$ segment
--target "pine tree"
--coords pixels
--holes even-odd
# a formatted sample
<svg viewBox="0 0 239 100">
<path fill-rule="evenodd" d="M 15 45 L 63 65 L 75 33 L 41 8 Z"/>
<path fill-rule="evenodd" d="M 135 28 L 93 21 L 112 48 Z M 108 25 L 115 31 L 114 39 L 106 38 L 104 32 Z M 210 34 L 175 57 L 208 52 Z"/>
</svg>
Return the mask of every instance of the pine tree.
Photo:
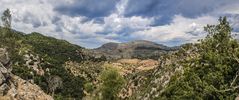
<svg viewBox="0 0 239 100">
<path fill-rule="evenodd" d="M 11 29 L 11 24 L 12 18 L 11 13 L 9 9 L 6 9 L 3 13 L 2 18 L 1 16 L 2 23 L 3 21 L 3 26 L 8 29 Z"/>
</svg>

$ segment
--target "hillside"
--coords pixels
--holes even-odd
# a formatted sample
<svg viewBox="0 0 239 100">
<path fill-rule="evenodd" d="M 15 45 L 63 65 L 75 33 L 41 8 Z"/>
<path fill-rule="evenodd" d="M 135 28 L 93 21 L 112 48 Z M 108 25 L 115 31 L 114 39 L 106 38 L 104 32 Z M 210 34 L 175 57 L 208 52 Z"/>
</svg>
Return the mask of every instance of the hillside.
<svg viewBox="0 0 239 100">
<path fill-rule="evenodd" d="M 95 56 L 99 56 L 104 55 L 106 58 L 111 59 L 129 58 L 133 58 L 148 59 L 146 58 L 158 59 L 160 56 L 169 52 L 177 50 L 180 47 L 168 47 L 164 45 L 155 43 L 150 41 L 142 40 L 137 40 L 133 41 L 124 43 L 108 43 L 104 44 L 100 47 L 92 50 L 95 55 Z"/>
<path fill-rule="evenodd" d="M 12 69 L 12 68 L 11 64 L 8 63 L 12 61 L 11 60 L 8 56 L 8 52 L 4 48 L 0 48 L 0 85 L 0 99 L 3 100 L 20 100 L 18 99 L 25 100 L 35 99 L 42 100 L 52 100 L 54 99 L 50 96 L 44 93 L 44 92 L 40 87 L 28 80 L 24 80 L 17 76 L 11 73 Z"/>
<path fill-rule="evenodd" d="M 12 73 L 24 79 L 29 80 L 33 80 L 35 84 L 39 85 L 47 94 L 53 92 L 49 90 L 49 83 L 48 79 L 52 76 L 58 76 L 62 79 L 63 83 L 61 87 L 55 90 L 55 98 L 82 98 L 83 94 L 82 88 L 84 81 L 82 78 L 73 76 L 72 74 L 67 72 L 63 65 L 67 61 L 71 61 L 80 62 L 84 61 L 84 58 L 92 58 L 85 55 L 81 52 L 84 48 L 70 43 L 64 40 L 60 40 L 50 37 L 44 36 L 39 33 L 26 34 L 12 30 L 1 28 L 0 31 L 1 35 L 0 38 L 0 47 L 5 48 L 9 51 L 9 57 L 10 57 L 13 69 L 12 68 Z M 74 88 L 78 86 L 80 88 Z"/>
</svg>

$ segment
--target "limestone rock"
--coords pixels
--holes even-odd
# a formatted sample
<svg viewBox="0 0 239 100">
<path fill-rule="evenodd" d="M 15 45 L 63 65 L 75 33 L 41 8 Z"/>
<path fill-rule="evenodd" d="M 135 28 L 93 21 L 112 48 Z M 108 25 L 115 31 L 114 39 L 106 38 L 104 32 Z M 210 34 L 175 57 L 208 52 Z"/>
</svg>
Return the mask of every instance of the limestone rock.
<svg viewBox="0 0 239 100">
<path fill-rule="evenodd" d="M 0 85 L 2 85 L 6 80 L 6 79 L 2 73 L 0 73 Z"/>
<path fill-rule="evenodd" d="M 15 87 L 11 87 L 10 91 L 9 89 L 7 96 L 8 95 L 12 98 L 14 98 L 16 100 L 52 100 L 54 99 L 50 96 L 44 93 L 42 89 L 38 86 L 27 81 L 20 78 L 20 77 L 13 75 L 12 78 L 13 81 L 17 81 L 16 85 Z"/>
<path fill-rule="evenodd" d="M 0 96 L 4 96 L 5 95 L 8 88 L 8 85 L 5 83 L 1 85 L 0 88 Z"/>
<path fill-rule="evenodd" d="M 8 63 L 10 62 L 10 60 L 7 53 L 6 49 L 0 48 L 0 100 L 52 100 L 54 99 L 50 96 L 44 93 L 42 89 L 38 86 L 28 81 L 24 80 L 17 76 L 12 74 L 10 69 L 11 69 Z M 8 68 L 5 67 L 7 66 Z"/>
<path fill-rule="evenodd" d="M 10 59 L 7 52 L 5 48 L 0 48 L 0 62 L 4 65 L 8 64 L 10 60 Z"/>
</svg>

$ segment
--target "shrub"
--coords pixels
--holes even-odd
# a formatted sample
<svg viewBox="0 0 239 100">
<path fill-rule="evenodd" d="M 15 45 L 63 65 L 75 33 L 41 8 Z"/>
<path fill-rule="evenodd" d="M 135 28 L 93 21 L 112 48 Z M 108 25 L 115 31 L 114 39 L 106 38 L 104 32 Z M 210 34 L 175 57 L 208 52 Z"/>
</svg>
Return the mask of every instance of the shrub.
<svg viewBox="0 0 239 100">
<path fill-rule="evenodd" d="M 105 100 L 113 100 L 117 99 L 117 95 L 118 93 L 121 89 L 125 82 L 124 78 L 119 74 L 117 70 L 111 67 L 109 67 L 103 71 L 100 76 L 100 80 L 102 81 L 102 84 L 100 88 L 102 95 L 102 99 Z"/>
</svg>

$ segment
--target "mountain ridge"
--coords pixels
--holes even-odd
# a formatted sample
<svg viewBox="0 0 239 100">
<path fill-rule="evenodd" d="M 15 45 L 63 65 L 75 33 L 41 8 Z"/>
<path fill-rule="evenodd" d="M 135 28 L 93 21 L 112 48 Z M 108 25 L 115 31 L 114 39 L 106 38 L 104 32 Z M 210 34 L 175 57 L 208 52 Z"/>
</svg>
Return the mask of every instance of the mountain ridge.
<svg viewBox="0 0 239 100">
<path fill-rule="evenodd" d="M 123 43 L 117 43 L 111 42 L 104 44 L 100 47 L 93 49 L 92 50 L 92 51 L 95 56 L 104 56 L 109 59 L 113 59 L 128 58 L 137 58 L 144 59 L 153 58 L 151 59 L 157 58 L 161 55 L 169 52 L 178 50 L 181 47 L 174 46 L 176 47 L 169 47 L 162 44 L 159 44 L 151 41 L 143 40 L 136 40 L 132 41 Z"/>
</svg>

